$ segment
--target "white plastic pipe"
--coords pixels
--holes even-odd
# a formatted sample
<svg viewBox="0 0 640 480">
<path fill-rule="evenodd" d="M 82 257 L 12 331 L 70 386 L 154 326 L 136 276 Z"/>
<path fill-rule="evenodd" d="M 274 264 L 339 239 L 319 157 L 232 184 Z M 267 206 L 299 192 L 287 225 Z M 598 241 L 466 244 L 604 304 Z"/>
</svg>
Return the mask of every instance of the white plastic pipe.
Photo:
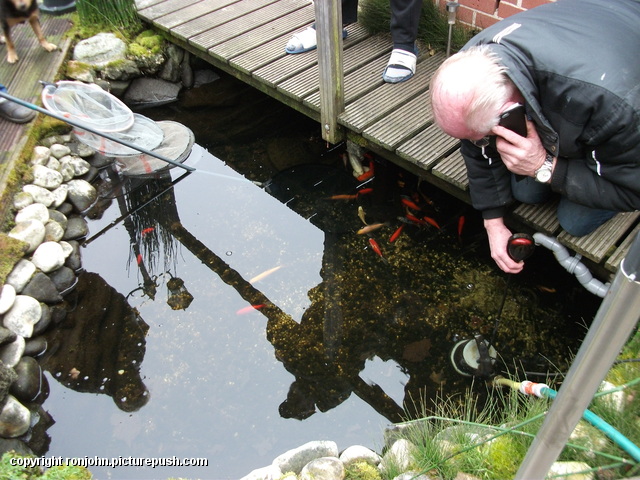
<svg viewBox="0 0 640 480">
<path fill-rule="evenodd" d="M 610 287 L 609 283 L 604 284 L 593 277 L 591 273 L 585 265 L 580 261 L 581 257 L 580 255 L 571 256 L 568 251 L 556 238 L 540 233 L 535 233 L 533 237 L 536 243 L 545 247 L 552 251 L 558 262 L 570 273 L 574 274 L 580 283 L 590 292 L 597 295 L 603 299 Z"/>
</svg>

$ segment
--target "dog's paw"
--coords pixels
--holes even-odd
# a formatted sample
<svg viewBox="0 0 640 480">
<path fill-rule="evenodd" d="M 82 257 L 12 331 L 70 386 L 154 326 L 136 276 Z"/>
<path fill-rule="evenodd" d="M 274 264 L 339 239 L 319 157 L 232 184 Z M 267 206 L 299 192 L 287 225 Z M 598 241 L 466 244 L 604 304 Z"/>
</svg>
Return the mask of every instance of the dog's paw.
<svg viewBox="0 0 640 480">
<path fill-rule="evenodd" d="M 4 35 L 0 35 L 0 44 L 5 44 L 6 42 L 5 36 Z"/>
<path fill-rule="evenodd" d="M 53 44 L 49 42 L 44 42 L 43 44 L 42 42 L 42 47 L 48 51 L 49 52 L 56 50 L 58 48 L 57 45 Z"/>
<path fill-rule="evenodd" d="M 13 64 L 17 62 L 19 59 L 18 55 L 16 53 L 12 52 L 8 52 L 6 57 L 7 61 L 9 64 Z"/>
</svg>

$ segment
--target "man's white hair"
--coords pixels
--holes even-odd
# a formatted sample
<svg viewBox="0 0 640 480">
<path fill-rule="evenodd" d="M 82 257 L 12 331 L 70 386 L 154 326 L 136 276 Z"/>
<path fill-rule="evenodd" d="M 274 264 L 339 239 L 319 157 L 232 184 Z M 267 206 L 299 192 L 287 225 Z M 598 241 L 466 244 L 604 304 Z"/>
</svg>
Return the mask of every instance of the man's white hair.
<svg viewBox="0 0 640 480">
<path fill-rule="evenodd" d="M 438 69 L 431 80 L 430 93 L 435 121 L 446 131 L 450 122 L 461 122 L 468 130 L 482 134 L 489 132 L 498 122 L 497 115 L 500 107 L 506 103 L 515 91 L 515 87 L 506 74 L 506 67 L 500 64 L 498 56 L 486 45 L 471 47 L 448 58 Z"/>
</svg>

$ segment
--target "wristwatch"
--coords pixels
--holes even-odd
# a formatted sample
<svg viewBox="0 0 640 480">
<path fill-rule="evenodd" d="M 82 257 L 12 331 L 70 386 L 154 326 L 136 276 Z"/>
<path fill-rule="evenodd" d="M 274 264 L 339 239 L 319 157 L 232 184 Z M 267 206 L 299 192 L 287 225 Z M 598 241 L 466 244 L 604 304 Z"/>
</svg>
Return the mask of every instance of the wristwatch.
<svg viewBox="0 0 640 480">
<path fill-rule="evenodd" d="M 541 167 L 535 171 L 535 181 L 542 183 L 549 183 L 551 179 L 553 167 L 553 162 L 554 158 L 551 154 L 547 153 L 545 160 Z"/>
</svg>

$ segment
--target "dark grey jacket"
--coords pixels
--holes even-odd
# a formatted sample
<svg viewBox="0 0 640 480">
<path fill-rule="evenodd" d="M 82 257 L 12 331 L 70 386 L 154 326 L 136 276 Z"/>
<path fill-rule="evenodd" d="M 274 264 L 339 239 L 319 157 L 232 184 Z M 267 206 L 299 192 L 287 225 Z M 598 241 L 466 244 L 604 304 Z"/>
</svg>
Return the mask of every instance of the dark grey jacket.
<svg viewBox="0 0 640 480">
<path fill-rule="evenodd" d="M 640 210 L 640 54 L 640 0 L 559 0 L 512 16 L 482 31 L 465 46 L 488 44 L 508 69 L 507 74 L 524 96 L 527 110 L 547 151 L 558 157 L 551 184 L 553 190 L 578 203 L 588 206 L 619 211 Z M 509 173 L 495 150 L 491 150 L 494 161 L 487 161 L 480 149 L 463 140 L 462 151 L 467 166 L 473 206 L 483 212 L 484 219 L 503 216 L 505 206 L 512 201 Z"/>
</svg>

